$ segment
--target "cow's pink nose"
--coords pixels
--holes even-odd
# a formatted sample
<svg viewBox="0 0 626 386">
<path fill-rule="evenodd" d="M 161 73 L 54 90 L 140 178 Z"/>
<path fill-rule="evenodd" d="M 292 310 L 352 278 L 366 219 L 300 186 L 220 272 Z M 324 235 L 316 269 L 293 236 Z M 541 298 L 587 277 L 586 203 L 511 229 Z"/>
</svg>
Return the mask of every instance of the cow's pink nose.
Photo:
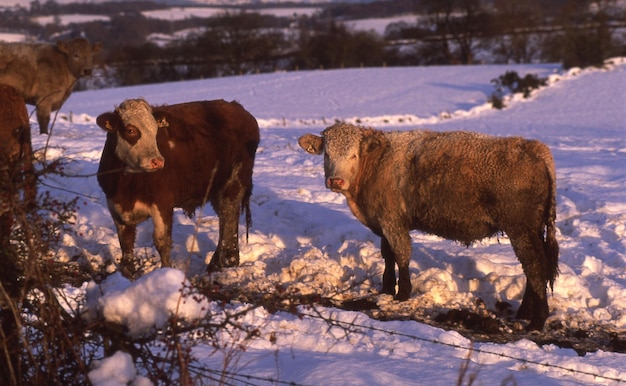
<svg viewBox="0 0 626 386">
<path fill-rule="evenodd" d="M 164 167 L 164 159 L 162 158 L 151 158 L 149 162 L 150 166 L 154 169 L 160 169 Z"/>
<path fill-rule="evenodd" d="M 340 178 L 328 178 L 327 181 L 327 187 L 331 189 L 340 189 L 342 188 L 344 184 L 344 180 Z"/>
</svg>

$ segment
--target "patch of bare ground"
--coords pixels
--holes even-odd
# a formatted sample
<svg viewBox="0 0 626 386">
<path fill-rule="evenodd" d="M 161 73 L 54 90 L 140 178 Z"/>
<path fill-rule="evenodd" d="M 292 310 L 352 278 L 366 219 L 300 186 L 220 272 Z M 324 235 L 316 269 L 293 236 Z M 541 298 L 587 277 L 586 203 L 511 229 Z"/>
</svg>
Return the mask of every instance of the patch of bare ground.
<svg viewBox="0 0 626 386">
<path fill-rule="evenodd" d="M 620 331 L 609 326 L 595 325 L 585 329 L 569 327 L 558 321 L 547 322 L 542 331 L 527 331 L 525 322 L 514 319 L 510 305 L 505 303 L 496 305 L 497 310 L 489 310 L 482 305 L 475 310 L 460 309 L 456 310 L 415 307 L 409 315 L 380 308 L 376 295 L 344 300 L 340 302 L 314 294 L 305 295 L 283 292 L 281 288 L 277 288 L 269 294 L 247 293 L 232 287 L 228 288 L 213 284 L 205 287 L 204 293 L 210 298 L 224 302 L 241 301 L 262 306 L 270 312 L 283 311 L 298 313 L 298 306 L 314 306 L 334 307 L 345 310 L 362 312 L 374 319 L 386 321 L 399 320 L 411 320 L 447 330 L 453 330 L 474 342 L 490 342 L 503 344 L 526 339 L 534 342 L 540 346 L 553 345 L 563 348 L 573 349 L 580 356 L 600 350 L 611 352 L 626 353 L 626 331 Z"/>
</svg>

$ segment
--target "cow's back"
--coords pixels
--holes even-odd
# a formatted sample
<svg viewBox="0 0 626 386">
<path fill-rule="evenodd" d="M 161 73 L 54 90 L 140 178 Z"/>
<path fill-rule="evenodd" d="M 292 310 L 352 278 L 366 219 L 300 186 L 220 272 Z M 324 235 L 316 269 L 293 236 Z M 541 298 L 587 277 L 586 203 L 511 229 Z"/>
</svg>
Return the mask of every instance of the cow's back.
<svg viewBox="0 0 626 386">
<path fill-rule="evenodd" d="M 493 235 L 497 231 L 509 231 L 511 227 L 520 225 L 528 215 L 542 210 L 551 195 L 552 186 L 549 166 L 537 149 L 544 145 L 538 142 L 517 137 L 500 138 L 465 132 L 435 133 L 427 132 L 420 142 L 419 146 L 410 153 L 409 174 L 413 178 L 408 189 L 402 189 L 413 199 L 415 216 L 420 230 L 467 243 Z"/>
<path fill-rule="evenodd" d="M 0 83 L 11 86 L 17 90 L 25 99 L 29 99 L 32 93 L 32 89 L 37 71 L 37 49 L 43 45 L 36 45 L 21 43 L 0 43 Z"/>
<path fill-rule="evenodd" d="M 525 219 L 529 212 L 537 213 L 543 209 L 551 196 L 554 164 L 544 154 L 550 154 L 546 147 L 539 142 L 516 137 L 501 138 L 466 132 L 407 131 L 385 133 L 381 145 L 371 152 L 362 160 L 358 193 L 349 204 L 355 216 L 377 234 L 381 234 L 381 214 L 388 212 L 398 214 L 404 226 L 468 244 L 514 226 L 523 226 L 520 219 Z M 525 205 L 515 205 L 520 201 Z"/>
<path fill-rule="evenodd" d="M 167 123 L 166 130 L 160 130 L 158 138 L 184 142 L 191 140 L 198 140 L 202 142 L 221 142 L 220 146 L 224 151 L 224 147 L 238 149 L 242 146 L 246 149 L 249 156 L 254 157 L 259 138 L 258 125 L 255 118 L 237 102 L 227 102 L 223 100 L 213 100 L 209 101 L 190 102 L 166 106 L 154 107 L 153 112 L 155 116 L 163 115 Z M 237 150 L 233 153 L 238 154 Z"/>
</svg>

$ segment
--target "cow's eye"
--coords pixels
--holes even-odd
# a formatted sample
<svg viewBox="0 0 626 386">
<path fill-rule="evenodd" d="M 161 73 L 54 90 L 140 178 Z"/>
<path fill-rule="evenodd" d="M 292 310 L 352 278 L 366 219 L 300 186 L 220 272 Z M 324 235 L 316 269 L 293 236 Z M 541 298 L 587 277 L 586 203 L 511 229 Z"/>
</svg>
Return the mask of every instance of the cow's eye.
<svg viewBox="0 0 626 386">
<path fill-rule="evenodd" d="M 132 145 L 136 144 L 137 142 L 141 136 L 141 134 L 138 128 L 132 125 L 127 125 L 121 133 L 121 136 L 128 142 Z"/>
<path fill-rule="evenodd" d="M 124 137 L 129 138 L 135 138 L 139 137 L 140 133 L 136 126 L 130 125 L 129 125 L 125 127 L 124 133 Z"/>
</svg>

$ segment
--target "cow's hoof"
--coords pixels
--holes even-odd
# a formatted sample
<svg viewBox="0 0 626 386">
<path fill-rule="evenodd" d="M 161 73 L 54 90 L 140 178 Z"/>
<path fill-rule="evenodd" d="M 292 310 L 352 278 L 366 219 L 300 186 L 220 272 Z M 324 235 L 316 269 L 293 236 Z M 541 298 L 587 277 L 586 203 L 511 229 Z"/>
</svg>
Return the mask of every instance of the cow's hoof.
<svg viewBox="0 0 626 386">
<path fill-rule="evenodd" d="M 130 280 L 134 280 L 138 278 L 140 274 L 139 270 L 137 270 L 134 259 L 125 257 L 123 257 L 118 266 L 118 270 L 120 271 L 123 276 Z"/>
<path fill-rule="evenodd" d="M 382 294 L 395 296 L 395 284 L 393 287 L 387 288 L 383 287 L 380 293 Z"/>
<path fill-rule="evenodd" d="M 394 295 L 394 300 L 399 301 L 405 301 L 409 299 L 410 298 L 410 294 L 408 294 L 398 293 L 395 297 Z"/>
<path fill-rule="evenodd" d="M 226 255 L 226 256 L 222 253 L 216 252 L 211 259 L 210 263 L 207 267 L 207 273 L 219 271 L 225 268 L 237 267 L 239 264 L 239 258 L 238 254 L 231 256 Z"/>
<path fill-rule="evenodd" d="M 531 320 L 529 324 L 526 328 L 526 331 L 530 332 L 531 331 L 542 331 L 544 327 L 545 323 L 545 320 Z"/>
<path fill-rule="evenodd" d="M 128 279 L 132 281 L 133 281 L 138 278 L 139 274 L 134 268 L 131 268 L 125 265 L 121 265 L 118 269 L 123 276 Z"/>
<path fill-rule="evenodd" d="M 223 264 L 218 263 L 216 259 L 212 259 L 208 265 L 207 266 L 206 271 L 207 273 L 211 273 L 221 271 L 224 267 L 221 265 Z"/>
</svg>

